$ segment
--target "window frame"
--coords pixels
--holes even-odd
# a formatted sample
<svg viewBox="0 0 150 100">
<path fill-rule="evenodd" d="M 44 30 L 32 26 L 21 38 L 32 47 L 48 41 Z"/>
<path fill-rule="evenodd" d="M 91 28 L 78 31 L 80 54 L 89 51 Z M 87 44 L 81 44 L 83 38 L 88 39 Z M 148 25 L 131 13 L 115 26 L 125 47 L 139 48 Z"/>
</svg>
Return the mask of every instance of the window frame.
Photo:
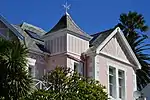
<svg viewBox="0 0 150 100">
<path fill-rule="evenodd" d="M 117 88 L 116 81 L 116 68 L 112 66 L 109 66 L 109 70 L 108 68 L 109 72 L 110 72 L 110 68 L 111 69 L 115 72 L 113 74 L 111 73 L 108 73 L 108 83 L 109 89 L 108 87 L 109 91 L 109 96 L 116 99 L 117 98 L 117 94 L 116 96 L 117 92 L 116 86 Z M 115 95 L 113 96 L 110 96 L 110 85 L 111 85 L 113 90 L 112 91 L 116 93 L 113 94 L 112 92 L 112 95 Z M 113 81 L 115 82 L 110 83 L 110 75 L 114 80 Z M 115 89 L 115 90 L 114 91 L 114 89 Z"/>
<path fill-rule="evenodd" d="M 107 86 L 108 88 L 107 89 L 109 98 L 112 100 L 117 100 L 115 99 L 120 100 L 126 100 L 127 96 L 127 92 L 126 85 L 127 87 L 126 83 L 127 85 L 126 79 L 127 81 L 127 74 L 126 76 L 127 69 L 123 67 L 125 66 L 121 65 L 123 66 L 120 66 L 116 64 L 111 63 L 107 63 L 107 78 L 108 78 L 107 82 L 108 82 Z M 111 67 L 117 69 L 115 70 L 116 74 L 116 98 L 113 97 L 109 95 L 110 93 L 109 88 L 110 90 L 109 85 L 109 68 Z M 119 70 L 124 71 L 124 98 L 122 99 L 119 98 L 119 84 L 118 77 L 119 79 L 118 75 L 118 72 Z"/>
<path fill-rule="evenodd" d="M 73 66 L 73 70 L 80 74 L 80 75 L 84 76 L 84 64 L 82 62 L 78 62 L 74 61 Z M 76 70 L 75 68 L 76 65 Z M 83 68 L 80 68 L 81 67 Z M 81 73 L 81 71 L 82 71 L 82 72 Z"/>
</svg>

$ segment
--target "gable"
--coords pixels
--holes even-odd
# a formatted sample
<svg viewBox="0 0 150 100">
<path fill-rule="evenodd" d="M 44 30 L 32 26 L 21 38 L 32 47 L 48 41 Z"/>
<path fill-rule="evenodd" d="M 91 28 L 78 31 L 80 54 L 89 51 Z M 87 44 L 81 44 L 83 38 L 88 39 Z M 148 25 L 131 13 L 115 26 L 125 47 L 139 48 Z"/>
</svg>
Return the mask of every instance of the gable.
<svg viewBox="0 0 150 100">
<path fill-rule="evenodd" d="M 13 36 L 12 38 L 14 39 L 14 37 L 16 38 L 17 37 L 22 40 L 24 40 L 24 38 L 14 27 L 5 20 L 5 18 L 3 18 L 0 14 L 0 27 L 1 31 L 0 29 L 1 33 L 2 34 L 5 36 L 5 35 L 9 37 L 7 37 L 3 37 L 7 39 L 10 37 L 8 36 Z M 6 32 L 2 32 L 5 31 L 5 29 L 9 30 Z M 5 33 L 6 34 L 4 34 L 4 33 Z M 10 34 L 7 34 L 8 33 Z"/>
<path fill-rule="evenodd" d="M 7 38 L 8 34 L 7 35 L 8 29 L 1 20 L 0 23 L 0 37 Z"/>
<path fill-rule="evenodd" d="M 102 52 L 117 58 L 124 61 L 129 62 L 129 60 L 126 55 L 125 52 L 124 48 L 123 47 L 122 45 L 121 47 L 121 42 L 118 41 L 120 40 L 118 40 L 116 35 L 101 49 L 100 53 L 101 52 Z"/>
<path fill-rule="evenodd" d="M 5 39 L 15 39 L 16 41 L 17 38 L 15 34 L 1 21 L 0 22 L 0 37 L 1 37 Z"/>
<path fill-rule="evenodd" d="M 7 28 L 5 24 L 1 21 L 0 22 L 0 28 Z"/>
<path fill-rule="evenodd" d="M 129 64 L 136 70 L 136 69 L 140 69 L 141 67 L 141 66 L 138 60 L 130 46 L 125 37 L 123 34 L 123 33 L 119 27 L 118 27 L 111 33 L 109 33 L 111 34 L 107 36 L 106 39 L 105 39 L 98 45 L 99 46 L 95 48 L 93 47 L 95 50 L 96 54 L 101 54 L 112 58 L 120 61 L 124 63 Z M 106 53 L 104 53 L 100 50 L 102 50 L 103 48 L 103 51 Z M 107 54 L 108 52 L 109 54 L 109 55 Z M 127 62 L 131 61 L 130 62 L 130 63 Z M 118 58 L 119 56 L 119 60 Z M 124 59 L 121 59 L 122 58 Z"/>
</svg>

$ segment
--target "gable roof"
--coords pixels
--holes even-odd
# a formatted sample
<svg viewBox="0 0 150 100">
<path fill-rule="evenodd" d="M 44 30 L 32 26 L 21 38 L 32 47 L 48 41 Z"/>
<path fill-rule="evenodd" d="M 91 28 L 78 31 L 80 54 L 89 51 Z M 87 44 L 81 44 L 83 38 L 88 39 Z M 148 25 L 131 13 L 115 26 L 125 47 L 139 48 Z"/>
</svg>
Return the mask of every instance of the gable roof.
<svg viewBox="0 0 150 100">
<path fill-rule="evenodd" d="M 54 32 L 64 29 L 66 29 L 75 33 L 78 34 L 85 36 L 89 38 L 91 38 L 90 35 L 89 35 L 82 30 L 80 28 L 72 19 L 70 15 L 67 13 L 64 15 L 63 15 L 56 25 L 48 32 L 44 35 L 46 35 L 51 33 Z"/>
<path fill-rule="evenodd" d="M 21 26 L 17 25 L 13 25 L 16 29 L 16 30 L 22 34 L 23 36 L 24 34 L 26 46 L 31 50 L 35 51 L 35 50 L 40 52 L 44 52 L 49 54 L 50 52 L 44 47 L 43 42 L 45 41 L 41 40 L 40 35 L 36 34 L 38 33 L 34 33 L 38 31 L 39 33 L 40 34 L 41 34 L 41 31 L 35 29 L 34 31 L 34 28 L 29 28 L 26 23 L 26 26 L 22 28 Z M 33 46 L 27 45 L 28 43 L 26 42 L 31 42 L 31 40 L 33 44 L 31 45 Z M 40 41 L 35 41 L 38 40 Z"/>
<path fill-rule="evenodd" d="M 8 27 L 6 28 L 9 28 L 19 39 L 24 40 L 24 36 L 22 35 L 10 24 L 9 23 L 5 18 L 0 15 L 0 21 L 4 22 L 2 23 L 4 24 Z"/>
<path fill-rule="evenodd" d="M 95 40 L 91 43 L 93 44 L 93 48 L 96 52 L 98 54 L 102 48 L 106 45 L 107 45 L 108 42 L 117 34 L 119 38 L 122 42 L 122 44 L 125 48 L 131 59 L 133 59 L 133 60 L 137 66 L 138 68 L 136 69 L 140 69 L 141 67 L 141 66 L 138 60 L 130 46 L 123 34 L 123 33 L 119 27 L 115 28 L 109 31 L 109 30 L 105 32 L 101 33 L 106 35 L 104 35 L 104 36 L 100 34 L 99 33 L 99 37 L 98 35 L 96 39 L 95 37 Z"/>
</svg>

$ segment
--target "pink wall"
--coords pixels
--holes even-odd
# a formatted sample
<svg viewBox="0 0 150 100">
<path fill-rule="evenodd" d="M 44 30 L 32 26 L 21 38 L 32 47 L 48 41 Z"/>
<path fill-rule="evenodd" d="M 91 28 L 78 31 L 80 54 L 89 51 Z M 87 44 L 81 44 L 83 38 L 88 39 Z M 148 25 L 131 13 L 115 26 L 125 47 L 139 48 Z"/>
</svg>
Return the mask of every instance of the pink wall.
<svg viewBox="0 0 150 100">
<path fill-rule="evenodd" d="M 119 42 L 121 41 L 115 36 L 105 45 L 100 52 L 101 54 L 97 55 L 94 57 L 90 56 L 88 59 L 88 65 L 87 63 L 88 72 L 88 76 L 91 77 L 95 78 L 95 79 L 99 80 L 102 85 L 106 86 L 106 87 L 108 91 L 108 86 L 109 82 L 108 79 L 109 65 L 110 65 L 117 68 L 118 69 L 125 70 L 126 74 L 126 81 L 125 79 L 126 85 L 126 99 L 124 100 L 133 100 L 133 93 L 135 90 L 136 86 L 135 74 L 132 67 L 130 66 L 131 62 L 128 59 L 125 53 L 127 53 L 123 47 L 120 46 L 123 45 Z M 121 60 L 120 62 L 114 59 L 118 59 Z M 121 63 L 124 62 L 126 63 Z M 124 64 L 127 63 L 129 64 Z M 105 56 L 106 55 L 108 56 Z"/>
<path fill-rule="evenodd" d="M 56 68 L 56 66 L 61 66 L 66 67 L 67 63 L 67 55 L 66 57 L 65 53 L 61 53 L 63 54 L 54 55 L 50 57 L 49 56 L 48 64 L 47 65 L 49 70 L 52 70 Z"/>
<path fill-rule="evenodd" d="M 134 86 L 135 88 L 134 83 L 134 78 L 133 74 L 134 75 L 132 67 L 131 67 L 127 65 L 125 65 L 112 59 L 107 58 L 99 55 L 99 57 L 98 55 L 100 65 L 99 68 L 100 73 L 99 77 L 100 83 L 106 86 L 106 87 L 108 91 L 108 83 L 109 85 L 108 80 L 108 69 L 109 71 L 108 66 L 109 63 L 111 66 L 111 63 L 113 67 L 120 66 L 118 67 L 122 68 L 126 70 L 126 77 L 125 75 L 126 79 L 126 88 L 127 86 L 126 91 L 127 94 L 126 95 L 127 99 L 125 100 L 133 100 L 133 96 Z"/>
</svg>

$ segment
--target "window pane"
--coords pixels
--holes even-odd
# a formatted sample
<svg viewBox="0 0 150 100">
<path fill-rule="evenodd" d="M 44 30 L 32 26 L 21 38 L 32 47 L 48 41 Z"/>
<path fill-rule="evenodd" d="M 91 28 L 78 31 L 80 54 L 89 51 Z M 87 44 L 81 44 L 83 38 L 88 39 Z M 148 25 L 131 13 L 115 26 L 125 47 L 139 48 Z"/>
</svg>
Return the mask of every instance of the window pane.
<svg viewBox="0 0 150 100">
<path fill-rule="evenodd" d="M 119 80 L 119 86 L 123 86 L 123 82 L 122 81 L 124 80 L 120 79 Z"/>
<path fill-rule="evenodd" d="M 78 72 L 78 64 L 76 63 L 74 63 L 74 71 Z"/>
<path fill-rule="evenodd" d="M 123 88 L 119 87 L 119 98 L 122 98 L 122 89 Z"/>
<path fill-rule="evenodd" d="M 29 70 L 29 74 L 32 75 L 32 68 L 30 67 L 27 69 Z"/>
<path fill-rule="evenodd" d="M 113 84 L 113 76 L 110 76 L 109 74 L 109 83 Z"/>
<path fill-rule="evenodd" d="M 125 82 L 124 78 L 125 80 L 124 71 L 120 70 L 118 72 L 118 76 L 119 90 L 119 98 L 123 99 L 125 95 L 125 86 L 124 88 L 125 84 Z"/>
<path fill-rule="evenodd" d="M 113 69 L 114 68 L 109 68 L 109 74 L 113 74 L 112 75 L 114 74 Z"/>
<path fill-rule="evenodd" d="M 110 66 L 109 69 L 109 95 L 115 98 L 116 98 L 116 72 L 115 74 L 116 70 L 116 69 Z"/>
<path fill-rule="evenodd" d="M 110 96 L 113 96 L 113 87 L 114 86 L 110 85 L 109 86 L 110 90 L 109 88 Z"/>
<path fill-rule="evenodd" d="M 124 72 L 120 70 L 118 72 L 118 76 L 121 78 L 123 78 L 124 74 L 123 76 Z"/>
</svg>

